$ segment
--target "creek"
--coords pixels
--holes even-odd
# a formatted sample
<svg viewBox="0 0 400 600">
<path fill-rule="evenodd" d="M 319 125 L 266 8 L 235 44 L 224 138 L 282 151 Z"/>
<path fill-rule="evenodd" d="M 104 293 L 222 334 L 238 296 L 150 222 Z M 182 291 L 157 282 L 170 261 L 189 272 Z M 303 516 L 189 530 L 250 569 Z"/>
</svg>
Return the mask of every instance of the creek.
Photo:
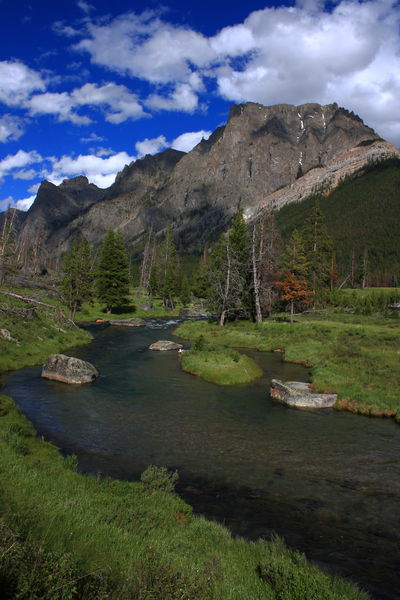
<svg viewBox="0 0 400 600">
<path fill-rule="evenodd" d="M 400 587 L 400 427 L 391 420 L 368 418 L 331 410 L 299 411 L 270 401 L 268 390 L 272 376 L 287 380 L 308 380 L 309 374 L 305 367 L 283 362 L 280 354 L 248 352 L 263 368 L 264 376 L 252 384 L 225 387 L 211 384 L 181 371 L 176 352 L 150 352 L 147 347 L 158 339 L 170 339 L 176 323 L 149 320 L 145 328 L 92 328 L 94 342 L 66 353 L 92 362 L 103 376 L 95 383 L 78 388 L 40 378 L 40 367 L 26 368 L 4 376 L 2 392 L 13 397 L 40 435 L 56 444 L 65 454 L 76 453 L 81 471 L 135 480 L 150 463 L 179 471 L 178 491 L 196 512 L 224 523 L 234 534 L 253 539 L 277 534 L 284 537 L 289 546 L 300 550 L 327 572 L 350 578 L 377 598 L 384 600 L 398 600 Z"/>
</svg>

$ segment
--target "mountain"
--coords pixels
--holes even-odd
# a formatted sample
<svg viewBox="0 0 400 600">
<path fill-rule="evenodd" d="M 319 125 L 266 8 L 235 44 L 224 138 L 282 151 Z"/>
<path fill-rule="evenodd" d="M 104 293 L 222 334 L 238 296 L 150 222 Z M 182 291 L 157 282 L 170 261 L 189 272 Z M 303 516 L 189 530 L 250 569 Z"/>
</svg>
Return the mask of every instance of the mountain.
<svg viewBox="0 0 400 600">
<path fill-rule="evenodd" d="M 124 168 L 110 188 L 102 191 L 82 177 L 66 180 L 59 186 L 43 182 L 21 228 L 21 240 L 25 247 L 41 246 L 43 261 L 49 264 L 69 246 L 73 238 L 83 234 L 93 243 L 99 243 L 109 226 L 121 228 L 131 249 L 140 248 L 148 231 L 161 232 L 169 223 L 174 222 L 177 242 L 182 252 L 197 251 L 227 228 L 232 217 L 239 207 L 243 208 L 246 218 L 251 221 L 261 212 L 271 207 L 278 209 L 288 204 L 299 202 L 317 189 L 334 189 L 343 177 L 351 175 L 369 162 L 400 154 L 399 150 L 383 140 L 356 115 L 334 104 L 323 106 L 317 104 L 264 106 L 253 103 L 232 106 L 226 125 L 218 128 L 207 140 L 203 140 L 187 154 L 170 149 L 134 162 Z"/>
</svg>

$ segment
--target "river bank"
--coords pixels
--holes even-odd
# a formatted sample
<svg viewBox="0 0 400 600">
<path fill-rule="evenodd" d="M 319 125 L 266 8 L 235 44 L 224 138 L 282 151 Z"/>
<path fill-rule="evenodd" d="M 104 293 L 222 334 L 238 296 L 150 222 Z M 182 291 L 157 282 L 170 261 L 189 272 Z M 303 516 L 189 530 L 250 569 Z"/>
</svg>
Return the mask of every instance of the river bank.
<svg viewBox="0 0 400 600">
<path fill-rule="evenodd" d="M 301 363 L 310 367 L 314 391 L 339 394 L 336 408 L 363 415 L 393 417 L 400 422 L 400 379 L 398 367 L 398 341 L 400 333 L 400 324 L 398 319 L 380 318 L 325 311 L 318 313 L 298 316 L 295 323 L 291 323 L 269 319 L 258 325 L 248 322 L 229 323 L 223 327 L 207 322 L 186 322 L 181 324 L 175 333 L 182 338 L 194 341 L 201 336 L 210 343 L 239 348 L 251 348 L 262 351 L 273 351 L 282 353 L 286 361 Z"/>
</svg>

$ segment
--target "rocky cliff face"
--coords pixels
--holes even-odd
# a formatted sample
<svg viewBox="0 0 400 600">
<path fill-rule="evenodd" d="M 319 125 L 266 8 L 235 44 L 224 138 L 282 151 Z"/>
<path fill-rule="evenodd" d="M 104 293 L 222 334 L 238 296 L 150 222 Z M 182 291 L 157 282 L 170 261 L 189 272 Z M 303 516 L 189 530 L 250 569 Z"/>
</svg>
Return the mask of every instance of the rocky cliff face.
<svg viewBox="0 0 400 600">
<path fill-rule="evenodd" d="M 109 190 L 100 190 L 81 177 L 64 182 L 58 187 L 46 182 L 42 184 L 35 202 L 28 213 L 23 228 L 23 236 L 42 235 L 47 250 L 54 255 L 59 254 L 69 246 L 71 239 L 79 233 L 86 235 L 92 243 L 99 241 L 110 226 L 121 228 L 131 245 L 139 242 L 146 231 L 162 231 L 172 220 L 177 228 L 177 236 L 181 249 L 187 251 L 198 249 L 226 228 L 233 215 L 241 206 L 249 219 L 270 206 L 276 207 L 302 199 L 318 185 L 335 186 L 341 176 L 353 172 L 370 159 L 398 153 L 396 148 L 384 142 L 354 114 L 334 104 L 323 106 L 317 104 L 264 106 L 252 103 L 232 107 L 227 124 L 217 129 L 207 141 L 203 140 L 188 154 L 170 150 L 139 160 L 125 167 Z"/>
</svg>

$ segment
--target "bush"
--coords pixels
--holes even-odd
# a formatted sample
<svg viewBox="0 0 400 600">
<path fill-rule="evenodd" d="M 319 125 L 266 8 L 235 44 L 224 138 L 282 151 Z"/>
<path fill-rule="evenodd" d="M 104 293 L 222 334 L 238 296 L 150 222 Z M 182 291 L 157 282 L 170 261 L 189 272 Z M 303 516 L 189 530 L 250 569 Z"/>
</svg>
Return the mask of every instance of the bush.
<svg viewBox="0 0 400 600">
<path fill-rule="evenodd" d="M 177 471 L 169 472 L 166 467 L 159 467 L 151 464 L 141 475 L 140 481 L 152 492 L 161 491 L 172 493 L 174 490 L 179 477 Z"/>
</svg>

